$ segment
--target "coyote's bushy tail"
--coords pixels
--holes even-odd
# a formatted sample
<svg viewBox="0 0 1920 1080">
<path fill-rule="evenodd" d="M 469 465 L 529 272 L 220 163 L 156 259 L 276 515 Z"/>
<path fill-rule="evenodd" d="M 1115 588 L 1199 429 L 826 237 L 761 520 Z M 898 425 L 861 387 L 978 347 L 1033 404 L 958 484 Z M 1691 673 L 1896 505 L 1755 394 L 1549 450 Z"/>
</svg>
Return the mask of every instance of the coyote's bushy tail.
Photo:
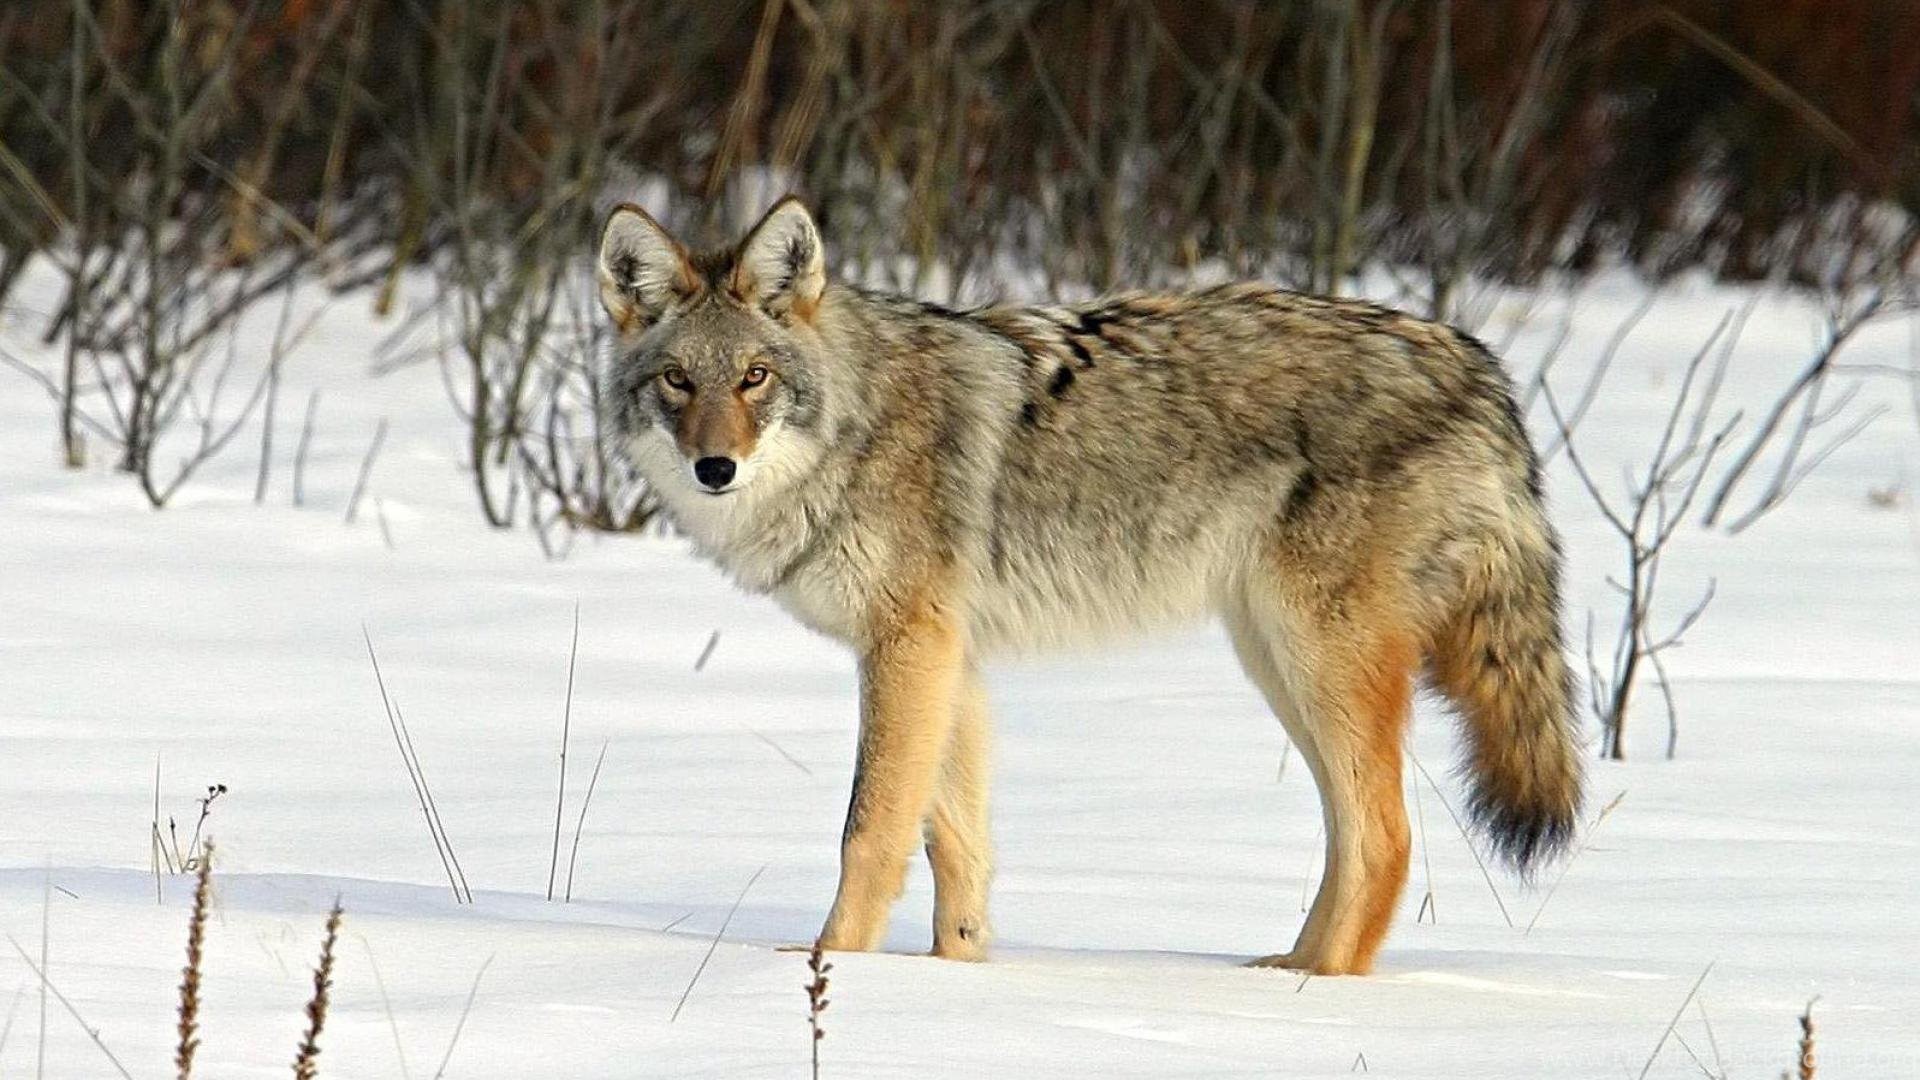
<svg viewBox="0 0 1920 1080">
<path fill-rule="evenodd" d="M 1431 662 L 1432 679 L 1463 715 L 1470 812 L 1501 857 L 1523 875 L 1562 850 L 1576 829 L 1583 784 L 1573 680 L 1564 658 L 1559 621 L 1559 550 L 1536 500 L 1528 499 L 1467 571 L 1464 591 L 1434 640 Z"/>
</svg>

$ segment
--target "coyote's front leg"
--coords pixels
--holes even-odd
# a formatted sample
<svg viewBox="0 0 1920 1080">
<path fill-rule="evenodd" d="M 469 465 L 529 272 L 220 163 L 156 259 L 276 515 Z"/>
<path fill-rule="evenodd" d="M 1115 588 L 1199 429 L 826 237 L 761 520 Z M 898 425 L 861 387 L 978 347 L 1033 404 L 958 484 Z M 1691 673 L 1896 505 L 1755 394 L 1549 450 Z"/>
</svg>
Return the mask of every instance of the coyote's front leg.
<svg viewBox="0 0 1920 1080">
<path fill-rule="evenodd" d="M 986 702 L 978 673 L 970 663 L 957 697 L 955 717 L 926 830 L 926 849 L 934 880 L 933 955 L 951 960 L 985 960 L 989 934 L 987 904 L 991 862 L 988 810 L 989 735 Z"/>
<path fill-rule="evenodd" d="M 843 838 L 840 886 L 820 939 L 824 949 L 864 952 L 877 948 L 885 937 L 888 909 L 903 887 L 908 860 L 919 845 L 953 722 L 964 657 L 963 632 L 950 605 L 936 601 L 920 604 L 877 635 L 861 661 L 861 726 L 855 776 Z"/>
</svg>

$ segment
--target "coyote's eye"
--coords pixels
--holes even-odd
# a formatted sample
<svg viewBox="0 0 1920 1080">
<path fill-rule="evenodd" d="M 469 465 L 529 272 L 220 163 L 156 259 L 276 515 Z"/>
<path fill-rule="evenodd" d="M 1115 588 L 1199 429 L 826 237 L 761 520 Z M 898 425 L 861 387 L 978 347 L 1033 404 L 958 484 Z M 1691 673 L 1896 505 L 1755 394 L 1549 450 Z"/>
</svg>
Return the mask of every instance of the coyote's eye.
<svg viewBox="0 0 1920 1080">
<path fill-rule="evenodd" d="M 740 385 L 742 389 L 748 389 L 759 386 L 765 383 L 770 375 L 769 369 L 762 365 L 754 365 L 747 370 Z"/>
<path fill-rule="evenodd" d="M 661 372 L 661 379 L 670 387 L 681 392 L 690 392 L 692 388 L 692 383 L 684 371 L 677 367 L 668 367 Z"/>
</svg>

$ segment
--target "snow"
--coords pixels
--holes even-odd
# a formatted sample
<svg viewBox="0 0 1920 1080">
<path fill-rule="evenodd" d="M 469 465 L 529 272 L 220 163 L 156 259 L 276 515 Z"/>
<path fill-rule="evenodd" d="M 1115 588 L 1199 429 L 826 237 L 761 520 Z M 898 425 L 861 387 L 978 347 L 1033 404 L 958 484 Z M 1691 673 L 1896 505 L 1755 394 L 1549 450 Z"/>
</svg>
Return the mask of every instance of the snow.
<svg viewBox="0 0 1920 1080">
<path fill-rule="evenodd" d="M 359 294 L 336 301 L 286 372 L 269 505 L 252 505 L 256 444 L 251 431 L 156 514 L 99 449 L 80 475 L 57 467 L 50 404 L 26 378 L 0 372 L 0 928 L 38 960 L 44 918 L 50 977 L 135 1077 L 169 1073 L 191 879 L 148 872 L 156 761 L 164 812 L 189 829 L 206 784 L 228 784 L 206 824 L 220 851 L 201 1012 L 204 1076 L 278 1075 L 293 1058 L 326 910 L 337 895 L 348 911 L 320 1068 L 324 1076 L 435 1076 L 473 992 L 446 1077 L 785 1076 L 807 1073 L 805 958 L 774 947 L 811 940 L 831 897 L 854 738 L 852 660 L 762 600 L 738 594 L 672 537 L 588 538 L 549 562 L 526 533 L 486 530 L 459 462 L 461 430 L 431 364 L 371 374 L 384 325 Z M 1589 809 L 1626 794 L 1572 862 L 1530 890 L 1495 870 L 1491 889 L 1433 787 L 1418 779 L 1412 882 L 1375 976 L 1319 980 L 1236 965 L 1290 945 L 1318 870 L 1317 806 L 1308 777 L 1212 627 L 1111 652 L 1000 667 L 990 675 L 997 720 L 995 954 L 984 966 L 927 960 L 932 882 L 916 865 L 883 954 L 833 956 L 822 1070 L 826 1076 L 1607 1076 L 1695 1076 L 1774 1077 L 1796 1057 L 1797 1015 L 1816 994 L 1821 1076 L 1919 1075 L 1920 844 L 1911 829 L 1920 764 L 1920 437 L 1902 384 L 1878 377 L 1855 404 L 1892 407 L 1777 510 L 1740 537 L 1682 528 L 1661 591 L 1664 625 L 1716 577 L 1719 597 L 1669 661 L 1681 710 L 1677 760 L 1664 761 L 1665 719 L 1650 688 L 1639 700 L 1626 764 L 1592 763 Z M 1604 483 L 1644 456 L 1687 359 L 1745 292 L 1687 281 L 1668 288 L 1623 348 L 1579 443 Z M 1543 296 L 1507 355 L 1522 378 L 1565 318 L 1572 328 L 1554 385 L 1571 398 L 1640 287 L 1607 277 L 1567 300 Z M 1770 294 L 1749 319 L 1726 389 L 1727 408 L 1763 406 L 1812 350 L 1818 313 L 1806 300 Z M 1590 606 L 1610 625 L 1619 548 L 1560 459 L 1550 492 L 1569 547 L 1574 639 Z M 476 903 L 455 905 L 389 733 L 361 634 L 364 625 L 407 722 Z M 569 638 L 576 603 L 581 623 L 560 879 L 593 755 L 610 745 L 584 828 L 572 904 L 546 901 Z M 9 944 L 0 953 L 1 1076 L 37 1069 L 39 982 Z M 58 285 L 39 267 L 0 318 L 0 346 L 50 371 L 60 358 L 36 339 Z M 45 1074 L 96 1078 L 113 1068 L 56 1001 L 48 1003 Z M 1456 806 L 1452 721 L 1423 699 L 1411 751 Z M 309 388 L 322 393 L 302 509 L 287 499 L 295 431 Z M 1906 366 L 1914 327 L 1895 320 L 1864 333 L 1849 359 Z M 392 425 L 355 525 L 341 517 L 375 424 Z M 678 1015 L 670 1017 L 743 887 L 761 870 Z M 1498 341 L 1518 299 L 1498 305 L 1483 336 Z M 1872 506 L 1868 489 L 1905 485 L 1900 506 Z M 1415 918 L 1429 887 L 1437 920 Z"/>
</svg>

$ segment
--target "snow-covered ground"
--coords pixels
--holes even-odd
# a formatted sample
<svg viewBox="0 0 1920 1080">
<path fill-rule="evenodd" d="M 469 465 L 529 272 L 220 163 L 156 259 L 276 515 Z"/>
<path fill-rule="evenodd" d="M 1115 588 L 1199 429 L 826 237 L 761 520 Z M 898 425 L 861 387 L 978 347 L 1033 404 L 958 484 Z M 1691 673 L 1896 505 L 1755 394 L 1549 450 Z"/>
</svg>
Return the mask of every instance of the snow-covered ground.
<svg viewBox="0 0 1920 1080">
<path fill-rule="evenodd" d="M 371 375 L 379 325 L 362 295 L 337 302 L 287 371 L 270 505 L 251 504 L 256 445 L 250 432 L 159 514 L 98 453 L 82 475 L 57 468 L 49 402 L 27 379 L 0 370 L 0 929 L 37 959 L 46 923 L 50 977 L 135 1078 L 169 1074 L 191 880 L 148 873 L 156 761 L 164 813 L 189 826 L 205 785 L 227 784 L 206 826 L 221 851 L 205 964 L 202 1075 L 275 1076 L 292 1060 L 326 909 L 338 895 L 348 911 L 321 1064 L 325 1076 L 435 1076 L 470 998 L 446 1077 L 800 1076 L 808 1068 L 804 958 L 773 947 L 810 940 L 831 897 L 855 723 L 851 659 L 762 601 L 738 594 L 670 537 L 581 540 L 564 561 L 546 561 L 528 534 L 484 529 L 458 461 L 460 429 L 430 365 Z M 1902 383 L 1879 378 L 1862 395 L 1892 409 L 1805 483 L 1788 505 L 1738 538 L 1683 528 L 1661 593 L 1676 617 L 1713 575 L 1719 597 L 1670 662 L 1681 712 L 1678 760 L 1664 761 L 1665 720 L 1651 691 L 1636 715 L 1629 763 L 1592 765 L 1590 807 L 1626 793 L 1552 894 L 1482 873 L 1434 789 L 1419 781 L 1413 880 L 1376 976 L 1310 980 L 1235 964 L 1290 944 L 1317 871 L 1317 805 L 1307 777 L 1215 630 L 992 672 L 997 718 L 995 956 L 984 966 L 926 960 L 932 884 L 917 866 L 883 955 L 833 956 L 824 1076 L 1187 1076 L 1614 1077 L 1646 1075 L 1773 1078 L 1794 1059 L 1798 1013 L 1815 995 L 1822 1077 L 1920 1076 L 1920 847 L 1911 824 L 1920 807 L 1920 431 Z M 1669 290 L 1626 343 L 1580 441 L 1603 481 L 1642 460 L 1686 360 L 1742 293 L 1686 283 Z M 1816 341 L 1812 307 L 1771 296 L 1752 314 L 1727 383 L 1728 404 L 1767 402 Z M 1571 558 L 1573 639 L 1592 605 L 1609 626 L 1618 547 L 1560 460 L 1551 482 Z M 609 745 L 580 846 L 572 904 L 546 902 L 569 637 L 576 603 L 581 617 L 564 850 L 595 753 Z M 363 623 L 377 644 L 476 902 L 455 905 L 388 729 L 362 638 Z M 10 944 L 0 951 L 0 1076 L 38 1073 L 40 984 Z M 1609 334 L 1639 301 L 1635 285 L 1613 279 L 1581 297 L 1558 382 L 1571 399 Z M 48 1002 L 45 1074 L 109 1076 L 113 1067 L 56 1000 Z M 15 293 L 0 344 L 51 369 L 36 336 L 55 282 L 40 274 Z M 1452 723 L 1424 700 L 1410 749 L 1454 803 Z M 322 389 L 304 507 L 287 500 L 294 436 L 308 388 Z M 1895 321 L 1864 334 L 1851 359 L 1906 366 L 1914 327 Z M 1547 301 L 1508 352 L 1524 377 L 1564 313 Z M 374 427 L 392 425 L 355 526 L 341 514 Z M 732 905 L 758 873 L 675 1021 L 671 1017 Z M 1893 485 L 1905 493 L 1888 508 L 1868 496 Z M 1503 338 L 1503 307 L 1483 335 Z"/>
</svg>

